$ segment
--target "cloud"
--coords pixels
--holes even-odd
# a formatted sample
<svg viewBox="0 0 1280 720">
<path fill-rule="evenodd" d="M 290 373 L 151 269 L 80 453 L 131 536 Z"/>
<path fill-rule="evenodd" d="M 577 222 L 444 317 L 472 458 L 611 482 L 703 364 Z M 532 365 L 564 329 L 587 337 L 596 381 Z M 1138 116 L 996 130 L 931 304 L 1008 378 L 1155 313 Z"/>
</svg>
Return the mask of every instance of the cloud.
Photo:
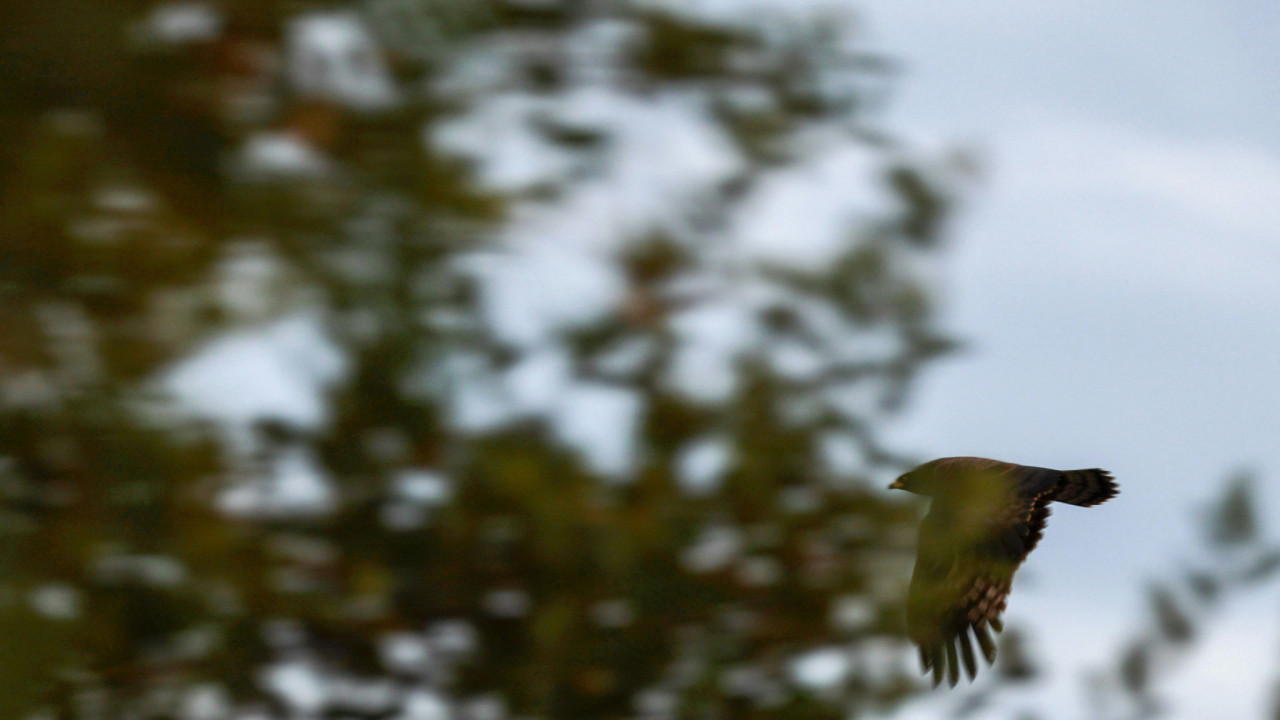
<svg viewBox="0 0 1280 720">
<path fill-rule="evenodd" d="M 1174 296 L 1225 306 L 1280 300 L 1280 283 L 1275 282 L 1275 268 L 1280 267 L 1280 247 L 1273 234 L 1280 225 L 1280 155 L 1263 146 L 1237 140 L 1184 138 L 1131 125 L 1090 118 L 1066 118 L 1026 112 L 1011 119 L 993 153 L 996 166 L 991 194 L 978 203 L 977 217 L 967 226 L 959 260 L 971 270 L 985 276 L 1000 275 L 1000 283 L 1073 284 L 1086 292 L 1107 285 L 1165 297 Z"/>
<path fill-rule="evenodd" d="M 1005 144 L 1005 156 L 1010 162 L 1010 186 L 1021 194 L 1047 191 L 1080 193 L 1117 192 L 1168 204 L 1178 211 L 1238 233 L 1270 233 L 1280 226 L 1280 156 L 1265 147 L 1238 140 L 1197 140 L 1160 135 L 1151 130 L 1097 120 L 1053 120 L 1037 122 L 1014 133 Z"/>
</svg>

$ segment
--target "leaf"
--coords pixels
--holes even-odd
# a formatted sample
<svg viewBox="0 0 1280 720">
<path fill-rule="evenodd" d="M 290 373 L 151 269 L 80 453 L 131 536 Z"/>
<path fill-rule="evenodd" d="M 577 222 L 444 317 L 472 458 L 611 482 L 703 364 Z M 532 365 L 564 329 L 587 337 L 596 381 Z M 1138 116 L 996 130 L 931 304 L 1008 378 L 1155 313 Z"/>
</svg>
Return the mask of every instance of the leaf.
<svg viewBox="0 0 1280 720">
<path fill-rule="evenodd" d="M 908 238 L 919 245 L 926 245 L 934 240 L 942 219 L 946 216 L 946 196 L 935 190 L 926 179 L 915 168 L 905 167 L 897 167 L 889 173 L 889 183 L 911 209 L 904 221 L 903 230 Z"/>
<path fill-rule="evenodd" d="M 1145 695 L 1150 679 L 1150 648 L 1146 645 L 1139 642 L 1130 647 L 1124 654 L 1120 667 L 1120 677 L 1123 684 L 1128 691 L 1136 695 Z"/>
<path fill-rule="evenodd" d="M 1240 473 L 1230 480 L 1218 505 L 1212 512 L 1209 522 L 1209 534 L 1211 542 L 1223 546 L 1236 546 L 1252 542 L 1258 536 L 1258 521 L 1254 511 L 1253 478 L 1250 474 Z"/>
<path fill-rule="evenodd" d="M 1191 620 L 1178 604 L 1173 595 L 1166 587 L 1157 585 L 1152 588 L 1150 593 L 1157 626 L 1162 636 L 1170 642 L 1176 644 L 1182 644 L 1188 642 L 1194 636 L 1194 629 Z"/>
<path fill-rule="evenodd" d="M 1247 583 L 1259 582 L 1273 576 L 1280 567 L 1280 550 L 1271 550 L 1258 557 L 1252 564 L 1245 568 L 1241 575 L 1241 580 Z"/>
<path fill-rule="evenodd" d="M 1203 601 L 1211 601 L 1216 598 L 1220 590 L 1220 584 L 1218 580 L 1208 573 L 1201 571 L 1190 571 L 1187 575 L 1187 585 L 1195 596 Z"/>
<path fill-rule="evenodd" d="M 1009 628 L 1001 637 L 998 655 L 999 660 L 997 668 L 1000 675 L 1011 682 L 1020 682 L 1029 680 L 1037 676 L 1039 672 L 1032 661 L 1026 646 L 1025 636 L 1015 628 Z"/>
</svg>

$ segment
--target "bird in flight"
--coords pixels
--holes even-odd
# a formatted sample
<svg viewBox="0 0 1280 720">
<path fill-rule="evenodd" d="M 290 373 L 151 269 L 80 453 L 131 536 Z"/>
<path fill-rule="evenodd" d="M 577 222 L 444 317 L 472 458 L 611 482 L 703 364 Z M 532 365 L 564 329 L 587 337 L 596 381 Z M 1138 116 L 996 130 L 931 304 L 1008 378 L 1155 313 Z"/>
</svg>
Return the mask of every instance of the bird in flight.
<svg viewBox="0 0 1280 720">
<path fill-rule="evenodd" d="M 970 679 L 976 676 L 977 666 L 970 633 L 989 664 L 995 662 L 996 648 L 989 630 L 1000 632 L 1013 575 L 1040 539 L 1050 512 L 1048 504 L 1055 501 L 1085 507 L 1100 504 L 1119 493 L 1115 481 L 1107 471 L 1096 469 L 1062 471 L 973 457 L 950 457 L 930 461 L 903 475 L 889 486 L 933 498 L 930 509 L 921 523 L 917 556 L 907 600 L 907 632 L 918 647 L 924 672 L 932 672 L 935 687 L 946 676 L 953 687 L 958 681 L 961 661 Z"/>
</svg>

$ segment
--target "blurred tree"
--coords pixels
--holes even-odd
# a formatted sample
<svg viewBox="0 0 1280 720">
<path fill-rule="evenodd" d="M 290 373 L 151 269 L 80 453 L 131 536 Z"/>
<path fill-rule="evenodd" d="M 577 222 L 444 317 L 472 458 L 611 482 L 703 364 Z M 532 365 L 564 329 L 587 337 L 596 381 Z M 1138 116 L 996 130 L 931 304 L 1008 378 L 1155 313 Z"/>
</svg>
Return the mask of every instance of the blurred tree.
<svg viewBox="0 0 1280 720">
<path fill-rule="evenodd" d="M 893 65 L 862 47 L 847 17 L 749 16 L 658 2 L 369 0 L 363 3 L 251 2 L 129 4 L 105 25 L 95 13 L 59 15 L 43 45 L 20 45 L 22 58 L 55 58 L 83 22 L 98 34 L 81 55 L 126 59 L 80 75 L 15 135 L 0 216 L 4 302 L 0 304 L 0 489 L 5 572 L 0 592 L 0 716 L 47 718 L 398 717 L 842 717 L 894 706 L 916 688 L 898 611 L 909 568 L 915 508 L 886 502 L 873 481 L 902 463 L 875 433 L 924 363 L 952 346 L 934 327 L 927 283 L 937 235 L 969 168 L 963 156 L 901 143 L 875 123 Z"/>
<path fill-rule="evenodd" d="M 1280 549 L 1261 532 L 1255 497 L 1255 478 L 1242 472 L 1224 482 L 1222 496 L 1204 516 L 1204 552 L 1174 576 L 1149 586 L 1150 610 L 1137 633 L 1121 649 L 1114 668 L 1101 669 L 1089 678 L 1098 718 L 1155 717 L 1171 709 L 1167 702 L 1160 701 L 1161 686 L 1197 651 L 1196 640 L 1206 635 L 1205 627 L 1234 599 L 1273 579 L 1280 570 Z"/>
</svg>

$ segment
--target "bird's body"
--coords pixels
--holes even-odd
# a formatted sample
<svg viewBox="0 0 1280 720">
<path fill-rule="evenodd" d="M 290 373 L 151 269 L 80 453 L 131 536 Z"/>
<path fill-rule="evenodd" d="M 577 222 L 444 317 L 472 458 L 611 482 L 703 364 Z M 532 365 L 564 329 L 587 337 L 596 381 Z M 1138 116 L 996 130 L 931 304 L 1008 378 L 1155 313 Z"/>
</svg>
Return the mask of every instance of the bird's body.
<svg viewBox="0 0 1280 720">
<path fill-rule="evenodd" d="M 933 497 L 930 510 L 921 523 L 919 545 L 907 603 L 907 635 L 918 645 L 924 670 L 932 671 L 935 686 L 946 676 L 952 686 L 958 681 L 961 661 L 971 679 L 978 670 L 970 633 L 988 662 L 994 662 L 996 649 L 989 630 L 1001 631 L 1001 618 L 1015 571 L 1039 542 L 1050 512 L 1048 504 L 1055 501 L 1086 507 L 1101 503 L 1116 495 L 1117 487 L 1108 472 L 1098 469 L 1061 471 L 972 457 L 953 457 L 931 461 L 902 476 L 891 487 Z"/>
</svg>

